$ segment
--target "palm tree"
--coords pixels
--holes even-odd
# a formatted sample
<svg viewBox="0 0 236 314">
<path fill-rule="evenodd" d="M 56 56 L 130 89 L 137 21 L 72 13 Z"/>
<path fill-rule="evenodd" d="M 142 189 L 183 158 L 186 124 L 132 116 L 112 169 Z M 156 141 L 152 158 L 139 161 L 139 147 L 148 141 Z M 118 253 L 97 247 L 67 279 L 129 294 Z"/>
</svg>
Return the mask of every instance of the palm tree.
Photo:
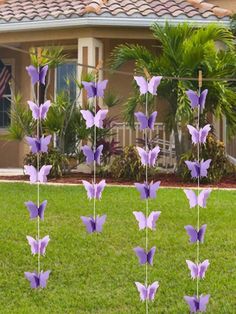
<svg viewBox="0 0 236 314">
<path fill-rule="evenodd" d="M 185 126 L 194 119 L 185 91 L 189 89 L 197 90 L 198 86 L 198 82 L 189 80 L 179 80 L 178 77 L 197 78 L 199 69 L 202 69 L 204 78 L 213 79 L 205 82 L 203 87 L 209 89 L 206 106 L 203 116 L 206 120 L 209 112 L 219 118 L 223 115 L 227 118 L 228 134 L 231 135 L 236 133 L 236 98 L 235 87 L 231 82 L 219 79 L 235 77 L 236 71 L 236 59 L 233 34 L 225 27 L 214 24 L 205 27 L 197 28 L 191 25 L 184 23 L 177 26 L 172 26 L 166 23 L 164 27 L 154 24 L 151 28 L 153 35 L 161 49 L 159 53 L 155 54 L 143 46 L 131 44 L 123 44 L 116 47 L 112 53 L 111 62 L 113 69 L 116 69 L 126 62 L 131 60 L 135 62 L 135 73 L 143 75 L 143 68 L 146 68 L 151 75 L 161 75 L 167 77 L 177 77 L 177 79 L 167 79 L 163 80 L 158 90 L 159 96 L 164 98 L 169 102 L 169 107 L 165 122 L 169 130 L 173 130 L 175 135 L 176 154 L 178 160 L 183 152 L 189 147 L 189 142 Z M 144 98 L 139 96 L 139 91 L 134 87 L 134 94 L 127 101 L 125 105 L 124 114 L 125 119 L 132 127 L 134 124 L 134 113 L 138 106 L 144 106 Z M 183 136 L 179 140 L 178 133 L 178 127 L 180 124 L 183 129 Z M 224 49 L 217 48 L 216 42 L 220 42 Z M 150 111 L 154 108 L 150 106 Z"/>
</svg>

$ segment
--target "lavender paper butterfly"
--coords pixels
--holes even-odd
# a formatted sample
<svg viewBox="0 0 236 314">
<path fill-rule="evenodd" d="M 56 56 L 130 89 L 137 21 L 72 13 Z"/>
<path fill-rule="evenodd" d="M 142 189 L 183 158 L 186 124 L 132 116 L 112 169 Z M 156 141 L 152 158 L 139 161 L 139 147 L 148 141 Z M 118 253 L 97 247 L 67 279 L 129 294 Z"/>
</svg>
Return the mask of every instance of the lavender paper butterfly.
<svg viewBox="0 0 236 314">
<path fill-rule="evenodd" d="M 45 272 L 41 271 L 39 274 L 36 272 L 30 273 L 32 272 L 26 272 L 24 273 L 26 278 L 30 283 L 32 289 L 39 288 L 45 288 L 47 284 L 47 281 L 49 277 L 51 271 L 49 270 Z"/>
<path fill-rule="evenodd" d="M 42 220 L 44 220 L 44 212 L 47 204 L 47 200 L 46 200 L 42 202 L 39 207 L 34 203 L 31 201 L 25 202 L 25 204 L 30 214 L 30 219 L 33 219 L 38 217 Z"/>
<path fill-rule="evenodd" d="M 87 92 L 87 96 L 88 98 L 99 97 L 104 97 L 104 92 L 106 88 L 108 81 L 109 80 L 104 80 L 96 83 L 94 82 L 88 82 L 82 81 L 82 84 Z"/>
<path fill-rule="evenodd" d="M 29 146 L 30 146 L 31 150 L 32 153 L 45 152 L 45 154 L 48 150 L 48 145 L 50 144 L 51 138 L 53 136 L 49 135 L 45 137 L 43 135 L 40 139 L 36 138 L 29 137 L 27 136 L 25 137 Z"/>
<path fill-rule="evenodd" d="M 46 251 L 46 248 L 50 240 L 50 238 L 47 234 L 43 239 L 36 240 L 32 237 L 30 236 L 26 236 L 26 237 L 31 248 L 31 252 L 34 256 L 36 254 L 45 255 Z"/>
<path fill-rule="evenodd" d="M 142 284 L 138 282 L 135 282 L 135 284 L 139 293 L 140 293 L 140 300 L 143 301 L 148 300 L 153 301 L 155 297 L 158 288 L 159 288 L 159 283 L 157 281 L 147 286 Z"/>
<path fill-rule="evenodd" d="M 155 166 L 156 160 L 160 151 L 160 147 L 158 146 L 156 146 L 156 147 L 148 152 L 147 152 L 143 149 L 139 147 L 137 147 L 138 152 L 141 159 L 141 163 L 144 165 L 149 165 L 151 167 Z"/>
<path fill-rule="evenodd" d="M 47 116 L 48 111 L 51 105 L 51 102 L 49 101 L 47 101 L 39 106 L 33 102 L 32 101 L 28 101 L 28 103 L 29 107 L 32 112 L 32 115 L 35 120 L 45 120 Z"/>
<path fill-rule="evenodd" d="M 89 164 L 93 163 L 95 161 L 98 163 L 96 164 L 100 164 L 100 159 L 102 154 L 103 146 L 103 145 L 98 146 L 95 152 L 87 145 L 85 145 L 81 147 L 81 149 L 83 152 L 83 153 L 86 158 L 86 163 Z"/>
<path fill-rule="evenodd" d="M 196 161 L 195 162 L 189 161 L 185 161 L 185 162 L 190 172 L 191 170 L 191 177 L 194 178 L 203 177 L 207 177 L 207 171 L 210 166 L 211 160 L 212 159 L 209 159 L 205 161 L 204 160 L 200 161 L 200 163 Z"/>
<path fill-rule="evenodd" d="M 202 190 L 199 195 L 198 197 L 193 190 L 191 190 L 185 189 L 184 192 L 189 201 L 190 207 L 191 208 L 192 208 L 198 205 L 203 208 L 207 207 L 206 206 L 206 202 L 212 190 L 210 189 Z"/>
<path fill-rule="evenodd" d="M 149 119 L 144 113 L 140 112 L 138 112 L 134 113 L 135 116 L 140 124 L 140 130 L 143 130 L 148 128 L 152 130 L 154 130 L 155 121 L 157 116 L 157 111 L 155 111 L 150 115 Z"/>
<path fill-rule="evenodd" d="M 99 110 L 95 115 L 94 117 L 93 113 L 89 110 L 82 110 L 80 111 L 83 117 L 86 122 L 86 128 L 90 128 L 95 125 L 95 126 L 99 128 L 103 128 L 103 122 L 106 117 L 108 110 Z"/>
<path fill-rule="evenodd" d="M 196 128 L 190 125 L 187 125 L 187 127 L 192 138 L 192 143 L 194 144 L 203 143 L 203 145 L 206 141 L 206 139 L 210 130 L 211 130 L 210 124 L 208 124 L 206 125 L 198 131 Z"/>
<path fill-rule="evenodd" d="M 39 70 L 32 65 L 31 65 L 27 67 L 26 68 L 26 69 L 31 79 L 32 85 L 35 85 L 35 83 L 39 82 L 44 85 L 45 85 L 45 80 L 47 73 L 48 69 L 48 65 L 44 65 L 46 66 L 40 68 Z"/>
<path fill-rule="evenodd" d="M 151 265 L 153 265 L 153 261 L 155 252 L 156 251 L 156 247 L 155 246 L 151 248 L 149 252 L 146 252 L 143 248 L 139 247 L 134 248 L 134 252 L 135 252 L 139 260 L 139 262 L 142 266 L 143 265 L 147 263 Z"/>
<path fill-rule="evenodd" d="M 193 109 L 197 107 L 201 107 L 199 108 L 204 109 L 205 107 L 206 98 L 208 93 L 208 91 L 206 88 L 201 94 L 199 98 L 198 94 L 194 91 L 192 90 L 188 90 L 186 93 L 190 101 L 191 108 Z"/>
<path fill-rule="evenodd" d="M 30 165 L 31 166 L 25 165 L 24 168 L 26 175 L 29 175 L 30 177 L 30 182 L 32 183 L 39 182 L 43 183 L 47 182 L 47 174 L 48 176 L 52 167 L 52 165 L 46 165 L 42 166 L 40 170 L 38 172 L 37 170 L 34 166 Z"/>
<path fill-rule="evenodd" d="M 94 198 L 99 199 L 101 199 L 102 193 L 106 185 L 106 184 L 105 180 L 101 180 L 100 182 L 95 184 L 93 182 L 92 184 L 87 181 L 83 180 L 82 181 L 82 182 L 87 192 L 87 196 L 90 200 Z"/>
<path fill-rule="evenodd" d="M 197 264 L 196 264 L 189 260 L 186 260 L 186 262 L 191 273 L 191 278 L 194 279 L 198 277 L 198 278 L 203 279 L 205 278 L 205 272 L 206 272 L 209 265 L 210 265 L 209 260 L 206 260 L 201 263 Z"/>
<path fill-rule="evenodd" d="M 194 297 L 189 296 L 185 296 L 184 298 L 188 305 L 189 305 L 190 313 L 205 312 L 206 312 L 206 308 L 209 301 L 210 295 L 200 295 L 200 296 L 198 299 L 197 296 L 192 296 Z"/>
<path fill-rule="evenodd" d="M 192 243 L 194 243 L 198 241 L 201 243 L 203 243 L 207 225 L 205 224 L 200 227 L 199 231 L 196 230 L 193 226 L 189 225 L 188 225 L 184 227 L 187 232 L 189 236 L 189 241 Z"/>
<path fill-rule="evenodd" d="M 152 230 L 156 230 L 156 223 L 161 213 L 160 211 L 152 211 L 148 217 L 146 219 L 146 217 L 142 212 L 138 212 L 134 211 L 133 213 L 135 217 L 139 224 L 139 230 L 144 230 L 142 229 L 148 228 Z"/>
<path fill-rule="evenodd" d="M 81 219 L 85 226 L 88 233 L 92 233 L 94 232 L 101 233 L 102 231 L 103 226 L 106 220 L 106 215 L 101 216 L 97 215 L 95 219 L 91 216 L 89 217 L 81 216 Z"/>
<path fill-rule="evenodd" d="M 134 184 L 136 188 L 140 193 L 140 195 L 141 199 L 145 199 L 152 198 L 152 199 L 156 198 L 156 193 L 159 188 L 161 182 L 159 181 L 153 183 L 153 180 L 148 186 L 148 183 L 144 182 L 144 184 L 136 183 Z"/>
<path fill-rule="evenodd" d="M 160 76 L 153 76 L 149 82 L 143 77 L 141 76 L 134 76 L 134 78 L 136 82 L 140 89 L 140 95 L 145 94 L 148 92 L 149 92 L 153 95 L 157 95 L 157 89 L 160 84 L 162 77 Z"/>
</svg>

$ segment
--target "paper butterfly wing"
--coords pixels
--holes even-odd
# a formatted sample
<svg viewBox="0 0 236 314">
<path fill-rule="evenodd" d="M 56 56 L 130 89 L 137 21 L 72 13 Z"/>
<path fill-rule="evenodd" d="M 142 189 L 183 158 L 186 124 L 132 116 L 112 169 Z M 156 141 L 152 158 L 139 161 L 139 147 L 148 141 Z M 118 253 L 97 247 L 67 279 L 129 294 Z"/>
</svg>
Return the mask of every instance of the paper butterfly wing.
<svg viewBox="0 0 236 314">
<path fill-rule="evenodd" d="M 141 200 L 142 199 L 146 199 L 147 197 L 146 191 L 145 188 L 146 187 L 145 184 L 137 183 L 134 184 L 136 188 L 140 193 Z"/>
<path fill-rule="evenodd" d="M 30 165 L 32 166 L 29 166 L 25 165 L 24 168 L 26 175 L 29 175 L 30 177 L 30 182 L 33 183 L 37 182 L 38 178 L 38 174 L 37 171 L 34 166 Z"/>
<path fill-rule="evenodd" d="M 198 233 L 198 239 L 202 244 L 204 242 L 204 238 L 206 230 L 207 225 L 205 224 L 203 225 L 202 225 Z"/>
<path fill-rule="evenodd" d="M 43 166 L 42 166 L 39 172 L 38 176 L 38 180 L 42 183 L 48 182 L 47 181 L 47 174 L 48 176 L 52 167 L 52 165 L 45 165 Z"/>
<path fill-rule="evenodd" d="M 192 140 L 192 143 L 195 144 L 199 143 L 199 131 L 194 127 L 190 125 L 187 125 L 187 127 L 191 136 Z"/>
<path fill-rule="evenodd" d="M 40 115 L 40 119 L 45 120 L 47 116 L 48 111 L 51 105 L 51 103 L 49 100 L 47 101 L 43 104 L 41 105 L 39 109 Z"/>
<path fill-rule="evenodd" d="M 147 299 L 147 288 L 145 286 L 138 282 L 135 282 L 135 284 L 139 293 L 140 293 L 140 299 L 143 301 Z"/>
<path fill-rule="evenodd" d="M 38 241 L 36 241 L 33 237 L 29 236 L 26 236 L 28 242 L 31 248 L 31 252 L 33 255 L 38 254 L 39 249 L 38 245 Z"/>
<path fill-rule="evenodd" d="M 106 217 L 108 216 L 104 215 L 99 217 L 98 215 L 96 218 L 96 229 L 95 231 L 99 233 L 102 232 L 103 226 L 106 220 Z"/>
<path fill-rule="evenodd" d="M 46 65 L 42 67 L 39 72 L 39 81 L 44 85 L 45 85 L 45 81 L 48 69 L 48 65 Z"/>
<path fill-rule="evenodd" d="M 46 251 L 46 248 L 50 240 L 50 238 L 48 235 L 46 236 L 41 240 L 40 241 L 40 253 L 41 255 L 45 255 Z"/>
<path fill-rule="evenodd" d="M 135 217 L 139 224 L 139 230 L 142 230 L 146 228 L 146 219 L 145 215 L 141 212 L 138 212 L 134 211 L 133 213 Z"/>
<path fill-rule="evenodd" d="M 95 197 L 95 193 L 93 184 L 90 184 L 88 181 L 82 180 L 82 182 L 87 192 L 87 196 L 90 200 Z"/>
<path fill-rule="evenodd" d="M 208 89 L 205 89 L 201 94 L 199 99 L 199 103 L 201 108 L 204 109 L 205 107 L 206 98 L 208 93 Z"/>
<path fill-rule="evenodd" d="M 209 260 L 206 260 L 200 264 L 199 267 L 199 277 L 201 278 L 205 278 L 205 272 L 207 271 L 209 264 L 210 266 Z"/>
<path fill-rule="evenodd" d="M 101 199 L 102 195 L 102 193 L 106 185 L 106 184 L 105 180 L 101 180 L 97 185 L 96 183 L 96 188 L 95 195 L 96 199 Z"/>
<path fill-rule="evenodd" d="M 99 110 L 96 114 L 94 118 L 94 122 L 95 126 L 99 128 L 103 128 L 103 122 L 106 117 L 106 116 L 108 112 L 108 110 Z"/>
<path fill-rule="evenodd" d="M 33 219 L 37 217 L 38 215 L 38 207 L 31 201 L 26 202 L 24 203 L 28 210 L 30 214 L 30 219 Z"/>
<path fill-rule="evenodd" d="M 27 142 L 30 147 L 32 153 L 35 154 L 35 153 L 39 152 L 40 148 L 40 145 L 37 138 L 34 138 L 26 136 L 25 138 Z"/>
<path fill-rule="evenodd" d="M 43 201 L 40 205 L 38 209 L 38 214 L 41 220 L 44 220 L 44 212 L 47 205 L 47 200 Z"/>
<path fill-rule="evenodd" d="M 27 101 L 27 102 L 32 113 L 32 115 L 35 120 L 39 119 L 39 114 L 40 110 L 38 106 L 38 105 L 31 101 Z"/>
<path fill-rule="evenodd" d="M 104 92 L 106 88 L 108 81 L 109 80 L 102 80 L 104 81 L 97 82 L 96 86 L 97 92 L 97 97 L 104 97 Z"/>
<path fill-rule="evenodd" d="M 156 199 L 156 193 L 159 188 L 161 182 L 159 181 L 158 181 L 154 183 L 150 183 L 150 188 L 149 186 L 150 192 L 149 192 L 150 194 L 150 198 L 154 199 L 155 197 Z"/>
<path fill-rule="evenodd" d="M 89 164 L 93 163 L 94 161 L 94 153 L 92 149 L 87 145 L 85 145 L 81 147 L 81 149 L 83 152 L 83 153 L 86 158 L 86 163 Z"/>
<path fill-rule="evenodd" d="M 194 191 L 192 190 L 185 189 L 184 192 L 189 201 L 190 208 L 191 208 L 195 207 L 198 203 L 198 200 L 196 195 Z"/>
<path fill-rule="evenodd" d="M 148 84 L 145 78 L 141 76 L 134 76 L 134 78 L 136 82 L 139 87 L 140 92 L 141 96 L 142 94 L 146 94 L 148 91 Z"/>
<path fill-rule="evenodd" d="M 201 295 L 199 298 L 199 311 L 201 312 L 205 312 L 207 307 L 207 305 L 209 301 L 210 295 Z"/>
<path fill-rule="evenodd" d="M 186 260 L 187 265 L 191 273 L 191 278 L 194 279 L 198 276 L 198 266 L 196 264 L 189 260 Z"/>
<path fill-rule="evenodd" d="M 30 282 L 30 285 L 32 289 L 37 288 L 39 285 L 39 279 L 36 273 L 27 272 L 23 273 L 25 274 L 25 278 Z"/>
<path fill-rule="evenodd" d="M 148 296 L 149 300 L 153 301 L 155 297 L 155 295 L 157 291 L 158 287 L 159 289 L 159 284 L 157 281 L 153 283 L 153 284 L 148 287 Z"/>
<path fill-rule="evenodd" d="M 198 199 L 198 203 L 200 207 L 204 208 L 206 207 L 206 203 L 209 196 L 212 190 L 211 189 L 207 189 L 207 190 L 200 191 L 202 192 L 200 193 Z"/>
<path fill-rule="evenodd" d="M 94 82 L 88 82 L 82 81 L 82 85 L 83 85 L 87 93 L 87 97 L 90 98 L 92 98 L 96 96 L 96 90 Z"/>
<path fill-rule="evenodd" d="M 87 129 L 92 127 L 94 124 L 94 116 L 90 110 L 80 110 L 81 113 L 86 123 L 86 127 Z"/>
<path fill-rule="evenodd" d="M 157 95 L 157 89 L 160 84 L 162 77 L 160 76 L 153 76 L 149 82 L 148 85 L 148 91 L 153 95 Z"/>
<path fill-rule="evenodd" d="M 200 143 L 205 143 L 206 141 L 206 139 L 210 130 L 211 130 L 211 128 L 210 124 L 205 125 L 201 130 L 200 128 L 199 139 Z"/>
<path fill-rule="evenodd" d="M 154 111 L 150 116 L 148 120 L 148 127 L 152 130 L 154 130 L 154 127 L 157 115 L 157 111 Z"/>
<path fill-rule="evenodd" d="M 158 146 L 155 147 L 155 148 L 150 151 L 149 152 L 149 166 L 152 167 L 155 165 L 156 161 L 157 158 L 160 151 L 160 147 Z"/>
<path fill-rule="evenodd" d="M 210 166 L 211 160 L 212 159 L 209 159 L 205 161 L 201 161 L 200 166 L 200 176 L 203 177 L 207 177 L 207 171 Z"/>
<path fill-rule="evenodd" d="M 184 297 L 184 298 L 186 302 L 189 306 L 191 314 L 193 311 L 193 313 L 197 312 L 196 303 L 196 299 L 195 297 L 185 296 Z"/>
<path fill-rule="evenodd" d="M 103 145 L 99 145 L 96 150 L 96 151 L 94 155 L 94 159 L 100 166 L 100 161 L 103 149 Z"/>
<path fill-rule="evenodd" d="M 160 211 L 152 211 L 147 219 L 147 227 L 151 229 L 152 230 L 156 230 L 156 223 L 161 213 Z"/>
<path fill-rule="evenodd" d="M 148 153 L 143 149 L 139 147 L 136 147 L 139 155 L 141 159 L 141 163 L 144 165 L 147 165 L 148 163 Z"/>
<path fill-rule="evenodd" d="M 148 123 L 148 119 L 146 115 L 141 112 L 137 112 L 134 114 L 140 124 L 140 130 L 143 130 L 149 127 Z"/>
<path fill-rule="evenodd" d="M 51 271 L 49 270 L 50 271 L 41 272 L 39 276 L 40 286 L 43 288 L 45 288 L 47 284 L 47 281 L 49 277 Z"/>
<path fill-rule="evenodd" d="M 189 241 L 193 243 L 196 242 L 197 242 L 198 238 L 198 234 L 196 230 L 190 225 L 188 225 L 184 227 L 187 232 L 187 233 L 189 236 L 190 237 Z"/>
<path fill-rule="evenodd" d="M 185 160 L 185 164 L 186 164 L 188 168 L 191 173 L 191 177 L 193 178 L 197 178 L 198 176 L 197 168 L 197 164 L 196 162 L 186 161 Z"/>
<path fill-rule="evenodd" d="M 51 138 L 53 136 L 49 135 L 45 137 L 43 136 L 41 137 L 40 142 L 41 149 L 39 150 L 42 152 L 46 152 L 44 153 L 48 152 L 48 145 L 50 144 Z"/>
<path fill-rule="evenodd" d="M 26 69 L 31 79 L 32 85 L 36 85 L 34 84 L 39 81 L 39 74 L 37 69 L 32 65 L 29 65 L 31 66 L 26 67 Z"/>
<path fill-rule="evenodd" d="M 193 109 L 197 107 L 198 107 L 199 103 L 199 97 L 196 92 L 192 90 L 188 90 L 186 93 L 190 101 L 191 108 Z"/>
<path fill-rule="evenodd" d="M 154 248 L 153 246 L 149 252 L 148 251 L 147 258 L 147 262 L 151 265 L 153 265 L 153 261 L 156 249 L 155 245 Z"/>
<path fill-rule="evenodd" d="M 133 249 L 136 254 L 137 258 L 138 256 L 139 262 L 142 265 L 146 263 L 147 261 L 147 255 L 144 249 L 140 247 L 137 247 Z"/>
<path fill-rule="evenodd" d="M 91 217 L 89 217 L 81 216 L 81 219 L 85 226 L 88 233 L 90 233 L 94 232 L 93 223 L 92 225 Z"/>
</svg>

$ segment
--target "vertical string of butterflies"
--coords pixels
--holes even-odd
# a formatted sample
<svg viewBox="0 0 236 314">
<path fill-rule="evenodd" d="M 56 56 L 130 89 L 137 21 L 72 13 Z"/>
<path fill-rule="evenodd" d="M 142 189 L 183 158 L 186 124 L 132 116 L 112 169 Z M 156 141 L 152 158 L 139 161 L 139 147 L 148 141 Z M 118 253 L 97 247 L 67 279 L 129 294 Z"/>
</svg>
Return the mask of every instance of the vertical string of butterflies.
<svg viewBox="0 0 236 314">
<path fill-rule="evenodd" d="M 156 230 L 156 224 L 161 212 L 159 211 L 153 211 L 149 214 L 149 199 L 155 199 L 157 191 L 160 185 L 160 181 L 156 182 L 148 182 L 148 168 L 155 166 L 158 155 L 160 151 L 159 146 L 152 148 L 148 140 L 148 131 L 151 132 L 154 128 L 157 115 L 157 111 L 155 111 L 148 117 L 148 99 L 149 93 L 152 95 L 157 95 L 157 90 L 162 78 L 158 76 L 150 77 L 145 69 L 147 80 L 143 77 L 139 76 L 135 76 L 134 78 L 140 90 L 140 95 L 145 95 L 145 113 L 141 112 L 134 113 L 140 125 L 140 130 L 144 131 L 145 143 L 144 149 L 140 147 L 136 147 L 141 160 L 142 165 L 145 166 L 145 183 L 135 183 L 136 188 L 140 194 L 141 199 L 145 201 L 145 214 L 141 211 L 134 211 L 133 213 L 139 225 L 139 230 L 145 230 L 145 248 L 140 247 L 136 247 L 133 249 L 138 259 L 140 265 L 145 265 L 145 279 L 144 284 L 135 281 L 135 284 L 140 296 L 140 300 L 146 302 L 146 313 L 148 313 L 148 301 L 153 301 L 159 286 L 158 280 L 150 284 L 149 285 L 148 270 L 148 265 L 153 266 L 154 257 L 156 250 L 155 246 L 149 249 L 148 234 L 148 230 Z"/>
<path fill-rule="evenodd" d="M 86 128 L 92 128 L 92 146 L 86 145 L 82 146 L 81 149 L 84 155 L 86 160 L 86 164 L 93 165 L 93 178 L 91 183 L 87 181 L 81 180 L 84 186 L 89 200 L 93 200 L 93 214 L 88 217 L 84 216 L 81 216 L 81 220 L 85 226 L 88 233 L 101 233 L 103 229 L 103 226 L 106 220 L 106 215 L 100 216 L 96 214 L 96 200 L 100 200 L 102 196 L 102 193 L 106 185 L 105 180 L 101 180 L 98 184 L 96 181 L 96 164 L 100 165 L 102 152 L 103 150 L 103 145 L 99 145 L 97 148 L 97 129 L 103 129 L 103 123 L 107 115 L 108 110 L 98 109 L 98 99 L 104 97 L 104 92 L 107 86 L 108 80 L 97 81 L 99 68 L 97 68 L 95 75 L 95 82 L 87 82 L 83 81 L 82 84 L 85 89 L 87 93 L 87 98 L 93 100 L 93 110 L 82 110 L 80 111 L 86 124 Z"/>
<path fill-rule="evenodd" d="M 197 160 L 193 161 L 185 161 L 186 165 L 191 173 L 191 177 L 197 180 L 197 195 L 193 190 L 185 189 L 184 192 L 189 202 L 190 209 L 197 207 L 197 228 L 190 225 L 184 227 L 189 237 L 190 243 L 195 243 L 197 247 L 196 262 L 186 260 L 187 266 L 189 268 L 191 277 L 194 281 L 196 278 L 196 295 L 190 296 L 185 296 L 184 298 L 189 307 L 191 313 L 201 312 L 205 312 L 209 301 L 210 295 L 199 294 L 199 281 L 205 278 L 205 274 L 210 264 L 208 258 L 200 263 L 200 244 L 204 243 L 204 240 L 207 224 L 200 225 L 200 208 L 206 208 L 207 200 L 211 192 L 211 189 L 207 189 L 200 191 L 200 178 L 207 177 L 207 171 L 210 166 L 211 160 L 209 159 L 205 161 L 200 159 L 200 145 L 205 145 L 208 134 L 211 129 L 209 123 L 202 128 L 200 128 L 200 116 L 205 106 L 208 90 L 204 90 L 201 94 L 202 78 L 202 74 L 200 70 L 199 75 L 199 89 L 198 94 L 191 90 L 186 92 L 192 109 L 197 111 L 197 126 L 187 125 L 192 140 L 192 144 L 197 146 Z"/>
<path fill-rule="evenodd" d="M 47 101 L 43 104 L 39 104 L 39 92 L 40 84 L 45 85 L 45 81 L 48 69 L 48 65 L 36 68 L 32 65 L 26 67 L 26 69 L 31 79 L 34 91 L 37 90 L 35 98 L 35 102 L 31 101 L 27 102 L 32 113 L 32 117 L 36 123 L 36 137 L 26 136 L 26 140 L 30 147 L 31 152 L 36 155 L 37 165 L 36 169 L 33 165 L 25 165 L 24 168 L 26 174 L 30 176 L 30 182 L 37 184 L 37 202 L 29 201 L 25 202 L 25 205 L 29 212 L 30 218 L 32 220 L 37 220 L 37 233 L 36 238 L 30 236 L 26 236 L 32 254 L 37 256 L 37 271 L 29 272 L 25 272 L 25 277 L 30 283 L 31 288 L 35 289 L 40 288 L 45 288 L 51 271 L 50 270 L 44 271 L 41 268 L 41 256 L 46 255 L 46 249 L 50 240 L 49 234 L 40 239 L 40 221 L 44 221 L 44 214 L 47 204 L 47 200 L 44 200 L 40 205 L 40 183 L 44 183 L 47 182 L 47 176 L 50 172 L 52 165 L 45 165 L 40 168 L 40 159 L 42 153 L 47 153 L 51 138 L 51 134 L 45 137 L 42 133 L 42 121 L 46 119 L 48 111 L 51 105 L 50 101 Z M 40 63 L 40 57 L 39 59 L 39 65 Z"/>
</svg>

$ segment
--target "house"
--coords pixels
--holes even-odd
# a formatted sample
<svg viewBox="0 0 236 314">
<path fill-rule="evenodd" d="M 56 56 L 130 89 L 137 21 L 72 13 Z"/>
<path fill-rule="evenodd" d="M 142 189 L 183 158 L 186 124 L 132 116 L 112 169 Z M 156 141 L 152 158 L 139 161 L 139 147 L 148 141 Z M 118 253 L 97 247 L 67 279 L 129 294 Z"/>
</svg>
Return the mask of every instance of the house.
<svg viewBox="0 0 236 314">
<path fill-rule="evenodd" d="M 63 46 L 69 57 L 67 63 L 53 73 L 52 82 L 48 94 L 53 97 L 57 91 L 63 88 L 63 81 L 65 76 L 70 73 L 77 73 L 78 77 L 86 69 L 76 64 L 83 64 L 96 65 L 100 59 L 107 60 L 113 48 L 122 43 L 140 43 L 155 51 L 154 41 L 148 27 L 153 23 L 157 22 L 162 25 L 166 20 L 174 25 L 180 22 L 191 22 L 199 26 L 213 22 L 217 22 L 229 26 L 231 13 L 236 12 L 236 5 L 230 0 L 213 0 L 209 1 L 197 0 L 146 0 L 56 0 L 1 0 L 0 5 L 0 53 L 1 59 L 9 68 L 15 79 L 12 83 L 12 92 L 20 90 L 25 101 L 31 99 L 30 80 L 24 68 L 31 62 L 29 56 L 26 52 L 32 47 L 40 47 L 58 45 Z M 26 144 L 20 142 L 6 140 L 7 128 L 10 123 L 7 113 L 11 107 L 11 93 L 8 88 L 5 96 L 0 100 L 0 168 L 7 167 L 21 167 L 23 158 L 27 150 Z M 120 74 L 112 75 L 103 73 L 109 80 L 109 89 L 121 93 L 125 99 L 131 90 L 131 77 Z M 225 126 L 224 121 L 216 122 L 219 137 L 225 140 Z M 121 69 L 132 73 L 132 64 L 127 64 Z M 230 144 L 231 155 L 236 158 L 236 147 Z M 113 108 L 112 115 L 120 114 L 119 109 Z M 159 114 L 159 121 L 161 124 L 164 112 Z M 128 136 L 123 134 L 124 141 Z"/>
</svg>

